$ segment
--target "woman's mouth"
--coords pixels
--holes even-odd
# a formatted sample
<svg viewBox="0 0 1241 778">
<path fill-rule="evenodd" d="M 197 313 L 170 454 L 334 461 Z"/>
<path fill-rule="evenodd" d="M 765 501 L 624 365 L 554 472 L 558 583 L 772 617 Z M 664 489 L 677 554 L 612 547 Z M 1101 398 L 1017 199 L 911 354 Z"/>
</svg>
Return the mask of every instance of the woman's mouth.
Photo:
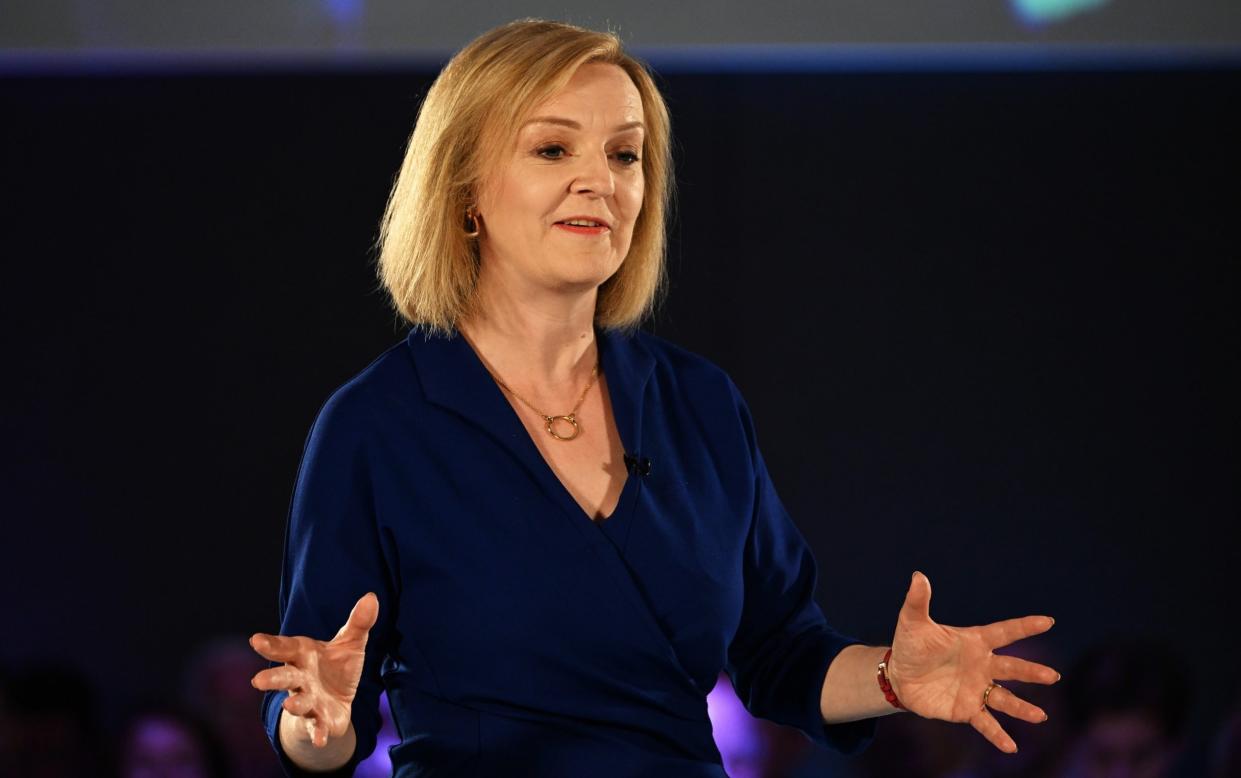
<svg viewBox="0 0 1241 778">
<path fill-rule="evenodd" d="M 558 222 L 553 225 L 566 231 L 583 235 L 600 235 L 609 231 L 609 227 L 605 224 L 598 221 L 586 219 L 572 219 Z"/>
</svg>

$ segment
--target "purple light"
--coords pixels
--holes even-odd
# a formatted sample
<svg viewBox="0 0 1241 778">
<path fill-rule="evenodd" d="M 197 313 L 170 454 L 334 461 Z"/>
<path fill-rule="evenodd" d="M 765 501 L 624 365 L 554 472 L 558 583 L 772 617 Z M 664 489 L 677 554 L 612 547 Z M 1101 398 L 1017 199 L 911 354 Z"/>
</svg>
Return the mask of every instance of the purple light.
<svg viewBox="0 0 1241 778">
<path fill-rule="evenodd" d="M 391 710 L 385 691 L 379 697 L 379 710 L 381 714 L 382 722 L 381 728 L 378 734 L 375 750 L 369 757 L 358 765 L 354 774 L 355 778 L 390 778 L 393 772 L 389 749 L 400 742 L 391 714 Z"/>
<path fill-rule="evenodd" d="M 762 736 L 761 722 L 749 714 L 735 692 L 727 675 L 721 674 L 716 685 L 707 696 L 708 714 L 712 723 L 714 739 L 723 759 L 726 772 L 734 778 L 743 778 L 756 774 L 766 755 L 766 745 Z"/>
<path fill-rule="evenodd" d="M 364 10 L 364 0 L 323 0 L 323 6 L 335 23 L 351 23 L 361 18 Z"/>
</svg>

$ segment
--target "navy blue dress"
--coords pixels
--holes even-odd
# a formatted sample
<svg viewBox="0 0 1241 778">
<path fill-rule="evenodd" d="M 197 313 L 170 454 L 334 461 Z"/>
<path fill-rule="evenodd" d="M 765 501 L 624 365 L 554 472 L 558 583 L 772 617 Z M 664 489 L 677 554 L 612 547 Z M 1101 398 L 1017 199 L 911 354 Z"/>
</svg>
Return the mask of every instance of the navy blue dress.
<svg viewBox="0 0 1241 778">
<path fill-rule="evenodd" d="M 390 750 L 395 776 L 677 776 L 725 776 L 707 713 L 706 696 L 724 667 L 751 714 L 801 729 L 814 740 L 847 753 L 862 749 L 874 732 L 873 720 L 825 726 L 819 708 L 821 686 L 829 663 L 851 640 L 830 628 L 814 600 L 817 570 L 811 552 L 777 497 L 757 445 L 750 414 L 735 385 L 719 367 L 654 335 L 597 330 L 601 364 L 620 437 L 634 463 L 612 516 L 592 522 L 551 470 L 500 389 L 465 339 L 412 332 L 330 396 L 308 435 L 289 514 L 280 597 L 280 634 L 332 639 L 359 597 L 372 590 L 381 602 L 352 715 L 359 745 L 342 776 L 373 751 L 379 726 L 378 695 L 386 688 L 401 742 Z M 268 692 L 262 705 L 265 727 L 288 774 L 303 775 L 280 749 L 277 727 L 285 692 Z"/>
</svg>

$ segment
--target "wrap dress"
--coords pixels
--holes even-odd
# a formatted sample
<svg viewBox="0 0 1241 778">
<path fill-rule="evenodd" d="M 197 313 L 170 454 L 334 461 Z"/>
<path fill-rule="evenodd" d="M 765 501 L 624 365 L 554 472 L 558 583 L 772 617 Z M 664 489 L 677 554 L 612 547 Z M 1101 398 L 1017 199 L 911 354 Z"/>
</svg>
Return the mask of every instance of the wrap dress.
<svg viewBox="0 0 1241 778">
<path fill-rule="evenodd" d="M 513 409 L 466 340 L 413 330 L 327 398 L 308 435 L 289 510 L 279 602 L 280 633 L 331 640 L 360 596 L 373 590 L 379 597 L 379 617 L 369 636 L 363 674 L 352 710 L 358 748 L 337 775 L 348 775 L 374 749 L 380 722 L 377 697 L 386 689 L 401 741 L 389 750 L 396 776 L 713 776 L 725 776 L 707 713 L 706 697 L 724 668 L 751 714 L 801 729 L 814 741 L 847 753 L 862 749 L 874 734 L 874 720 L 824 725 L 819 696 L 829 662 L 852 640 L 829 626 L 814 599 L 817 571 L 811 552 L 778 497 L 760 454 L 750 413 L 732 380 L 716 365 L 650 333 L 596 330 L 600 363 L 630 470 L 617 506 L 607 520 L 592 521 L 551 470 Z M 265 694 L 261 716 L 287 774 L 304 775 L 282 752 L 277 734 L 285 691 Z"/>
</svg>

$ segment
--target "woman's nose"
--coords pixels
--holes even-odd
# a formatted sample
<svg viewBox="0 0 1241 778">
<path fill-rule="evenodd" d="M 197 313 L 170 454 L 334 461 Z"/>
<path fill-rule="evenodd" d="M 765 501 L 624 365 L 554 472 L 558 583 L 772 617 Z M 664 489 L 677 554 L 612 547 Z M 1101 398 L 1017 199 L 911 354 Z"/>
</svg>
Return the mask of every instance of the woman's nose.
<svg viewBox="0 0 1241 778">
<path fill-rule="evenodd" d="M 614 194 L 614 180 L 607 153 L 602 153 L 583 155 L 572 189 L 574 193 L 593 193 L 605 197 Z"/>
</svg>

